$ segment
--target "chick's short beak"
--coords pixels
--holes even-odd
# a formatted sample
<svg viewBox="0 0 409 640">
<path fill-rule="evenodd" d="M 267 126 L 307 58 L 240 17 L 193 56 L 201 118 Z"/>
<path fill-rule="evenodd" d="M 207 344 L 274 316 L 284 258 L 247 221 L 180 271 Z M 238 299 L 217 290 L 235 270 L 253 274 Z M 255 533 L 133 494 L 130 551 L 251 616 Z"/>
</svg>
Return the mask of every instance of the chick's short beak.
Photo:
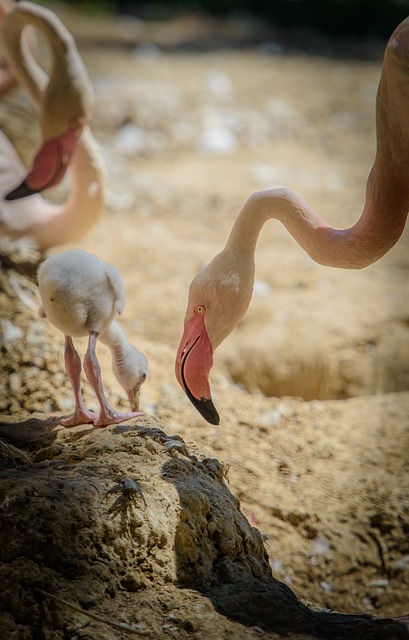
<svg viewBox="0 0 409 640">
<path fill-rule="evenodd" d="M 140 386 L 136 386 L 132 390 L 128 392 L 128 399 L 130 404 L 131 410 L 132 411 L 139 411 L 140 393 Z"/>
</svg>

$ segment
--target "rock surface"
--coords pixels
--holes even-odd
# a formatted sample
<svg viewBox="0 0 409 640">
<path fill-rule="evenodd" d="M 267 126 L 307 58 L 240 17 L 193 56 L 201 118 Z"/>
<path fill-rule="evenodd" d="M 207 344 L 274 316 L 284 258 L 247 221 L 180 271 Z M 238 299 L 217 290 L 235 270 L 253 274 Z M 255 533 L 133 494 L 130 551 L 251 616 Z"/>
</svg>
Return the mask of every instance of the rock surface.
<svg viewBox="0 0 409 640">
<path fill-rule="evenodd" d="M 103 429 L 85 426 L 68 429 L 55 426 L 55 421 L 38 414 L 23 422 L 11 422 L 0 427 L 0 436 L 20 448 L 27 447 L 29 460 L 1 458 L 0 485 L 2 546 L 0 553 L 2 592 L 0 627 L 5 637 L 34 638 L 58 638 L 61 633 L 74 635 L 82 628 L 88 612 L 116 624 L 125 624 L 138 635 L 158 638 L 159 612 L 146 614 L 146 600 L 166 594 L 176 603 L 195 592 L 197 601 L 208 599 L 220 614 L 266 633 L 270 631 L 303 633 L 317 637 L 358 638 L 409 638 L 409 632 L 402 623 L 361 616 L 345 616 L 316 611 L 302 604 L 288 586 L 274 579 L 260 532 L 251 525 L 240 510 L 239 500 L 232 495 L 227 485 L 228 470 L 218 459 L 205 457 L 194 445 L 188 447 L 180 437 L 167 435 L 153 418 Z M 170 625 L 162 621 L 162 632 L 171 635 L 170 629 L 181 631 L 180 637 L 199 636 L 200 616 L 169 614 Z M 94 626 L 84 637 L 106 637 L 107 623 Z M 212 633 L 214 621 L 206 622 L 208 632 Z"/>
</svg>

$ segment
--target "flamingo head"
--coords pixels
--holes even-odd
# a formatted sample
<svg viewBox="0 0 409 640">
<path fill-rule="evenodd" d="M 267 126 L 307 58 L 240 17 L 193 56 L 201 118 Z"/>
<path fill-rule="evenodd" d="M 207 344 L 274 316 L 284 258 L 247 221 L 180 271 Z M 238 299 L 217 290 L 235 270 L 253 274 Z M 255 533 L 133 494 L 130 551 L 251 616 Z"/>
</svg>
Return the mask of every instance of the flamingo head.
<svg viewBox="0 0 409 640">
<path fill-rule="evenodd" d="M 9 201 L 15 200 L 35 194 L 52 187 L 56 186 L 63 179 L 76 147 L 79 139 L 78 130 L 72 127 L 68 127 L 64 132 L 45 141 L 35 157 L 31 168 L 27 175 L 22 182 L 5 196 L 5 199 Z"/>
<path fill-rule="evenodd" d="M 212 401 L 209 380 L 209 374 L 213 364 L 213 348 L 206 329 L 205 322 L 206 307 L 202 304 L 196 304 L 193 309 L 192 317 L 185 322 L 184 331 L 177 353 L 175 367 L 176 378 L 190 400 L 205 420 L 212 424 L 218 425 L 220 421 L 219 415 Z"/>
<path fill-rule="evenodd" d="M 26 197 L 58 185 L 64 177 L 84 128 L 88 123 L 92 114 L 94 103 L 94 97 L 86 71 L 76 50 L 69 47 L 64 49 L 61 55 L 66 57 L 66 66 L 69 71 L 68 77 L 61 70 L 61 77 L 57 74 L 51 78 L 43 97 L 40 116 L 43 143 L 33 160 L 31 168 L 22 182 L 5 196 L 5 200 L 14 200 Z"/>
<path fill-rule="evenodd" d="M 209 379 L 210 371 L 213 365 L 213 354 L 218 345 L 228 336 L 245 312 L 251 298 L 254 269 L 253 262 L 243 258 L 237 262 L 224 251 L 219 254 L 201 271 L 197 274 L 190 285 L 188 302 L 183 333 L 176 356 L 175 369 L 176 378 L 190 400 L 205 420 L 212 424 L 219 424 L 220 418 L 212 400 Z"/>
<path fill-rule="evenodd" d="M 120 358 L 113 357 L 113 368 L 114 374 L 118 381 L 125 390 L 127 394 L 128 399 L 132 411 L 139 411 L 140 403 L 140 392 L 142 384 L 145 382 L 148 372 L 149 367 L 147 358 L 137 349 L 133 346 L 129 345 L 126 351 L 122 353 Z"/>
</svg>

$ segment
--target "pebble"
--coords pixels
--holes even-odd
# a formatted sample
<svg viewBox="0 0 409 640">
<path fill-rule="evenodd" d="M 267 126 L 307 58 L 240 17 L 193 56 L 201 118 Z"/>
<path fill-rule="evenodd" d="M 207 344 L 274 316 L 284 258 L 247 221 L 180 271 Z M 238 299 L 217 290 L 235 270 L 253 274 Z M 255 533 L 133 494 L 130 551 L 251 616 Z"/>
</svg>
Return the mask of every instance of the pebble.
<svg viewBox="0 0 409 640">
<path fill-rule="evenodd" d="M 147 63 L 155 61 L 163 55 L 160 49 L 156 44 L 147 42 L 146 43 L 142 43 L 135 47 L 133 54 L 138 60 Z"/>
<path fill-rule="evenodd" d="M 406 555 L 401 558 L 395 561 L 391 564 L 391 568 L 394 573 L 397 573 L 403 571 L 407 568 L 409 567 L 409 555 Z"/>
<path fill-rule="evenodd" d="M 20 403 L 16 401 L 9 407 L 9 411 L 12 415 L 13 414 L 21 412 L 22 408 Z"/>
<path fill-rule="evenodd" d="M 143 408 L 144 412 L 149 415 L 154 416 L 157 414 L 158 410 L 158 405 L 155 403 L 146 403 Z"/>
<path fill-rule="evenodd" d="M 277 426 L 280 424 L 283 417 L 282 413 L 277 409 L 271 409 L 273 410 L 267 412 L 262 415 L 261 420 L 261 424 L 265 426 Z"/>
<path fill-rule="evenodd" d="M 230 154 L 237 150 L 238 144 L 235 134 L 229 129 L 220 125 L 206 128 L 199 137 L 198 146 L 199 151 L 203 153 L 224 154 Z"/>
<path fill-rule="evenodd" d="M 377 580 L 372 580 L 368 585 L 372 587 L 385 588 L 389 586 L 389 580 L 385 579 L 375 579 Z"/>
<path fill-rule="evenodd" d="M 299 114 L 295 110 L 287 101 L 281 98 L 276 98 L 274 97 L 267 101 L 266 110 L 267 114 L 271 120 L 275 124 L 282 124 L 283 122 L 287 122 L 291 123 L 295 118 L 299 118 Z"/>
<path fill-rule="evenodd" d="M 371 599 L 367 596 L 364 596 L 361 601 L 363 606 L 367 609 L 373 609 L 373 603 Z"/>
<path fill-rule="evenodd" d="M 54 387 L 57 388 L 61 387 L 67 380 L 67 375 L 65 374 L 61 371 L 57 371 L 53 376 L 52 380 L 53 384 Z"/>
<path fill-rule="evenodd" d="M 117 151 L 119 151 L 128 158 L 144 154 L 148 149 L 146 135 L 140 127 L 133 123 L 127 123 L 120 128 L 117 132 L 114 143 Z"/>
<path fill-rule="evenodd" d="M 333 586 L 329 583 L 325 581 L 321 581 L 320 584 L 321 587 L 325 593 L 331 593 L 333 590 Z"/>
<path fill-rule="evenodd" d="M 211 93 L 214 97 L 219 98 L 225 99 L 231 96 L 233 87 L 233 84 L 229 75 L 222 71 L 218 70 L 210 70 L 207 74 L 206 80 L 206 84 L 207 88 Z"/>
<path fill-rule="evenodd" d="M 275 166 L 264 163 L 257 162 L 251 164 L 249 168 L 250 174 L 257 184 L 265 188 L 270 188 L 282 186 L 280 183 L 278 174 L 279 172 Z"/>
<path fill-rule="evenodd" d="M 22 385 L 21 376 L 17 373 L 11 373 L 9 377 L 9 386 L 11 393 L 15 394 L 16 393 L 20 392 Z"/>
<path fill-rule="evenodd" d="M 271 292 L 272 288 L 270 284 L 264 281 L 257 279 L 254 281 L 253 293 L 255 296 L 264 298 L 268 297 Z"/>
<path fill-rule="evenodd" d="M 318 536 L 314 539 L 313 544 L 313 555 L 324 555 L 328 554 L 331 550 L 331 546 L 330 543 L 323 538 L 319 536 Z"/>
<path fill-rule="evenodd" d="M 133 209 L 136 205 L 136 197 L 131 191 L 117 190 L 109 189 L 107 196 L 107 206 L 109 210 L 114 211 L 128 211 Z"/>
<path fill-rule="evenodd" d="M 20 327 L 12 324 L 9 320 L 5 319 L 0 319 L 0 331 L 1 329 L 0 338 L 0 344 L 7 346 L 7 343 L 12 343 L 19 339 L 23 336 L 23 332 Z"/>
<path fill-rule="evenodd" d="M 272 558 L 270 561 L 270 565 L 273 572 L 278 572 L 282 571 L 283 565 L 281 560 L 279 559 Z"/>
</svg>

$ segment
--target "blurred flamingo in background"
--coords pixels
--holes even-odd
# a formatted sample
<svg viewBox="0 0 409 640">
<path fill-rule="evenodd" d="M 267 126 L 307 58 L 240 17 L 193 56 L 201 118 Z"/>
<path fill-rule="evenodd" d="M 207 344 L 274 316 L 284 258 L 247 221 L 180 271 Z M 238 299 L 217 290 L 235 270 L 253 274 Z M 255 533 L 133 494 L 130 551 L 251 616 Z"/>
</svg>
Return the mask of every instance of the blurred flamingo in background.
<svg viewBox="0 0 409 640">
<path fill-rule="evenodd" d="M 87 125 L 91 115 L 93 104 L 93 93 L 88 76 L 72 36 L 52 11 L 28 2 L 21 2 L 2 9 L 0 15 L 3 19 L 0 29 L 0 35 L 8 67 L 5 73 L 0 75 L 1 88 L 0 94 L 10 87 L 8 80 L 10 74 L 26 89 L 39 114 L 43 143 L 33 162 L 32 169 L 27 173 L 13 147 L 2 133 L 0 139 L 0 189 L 4 199 L 0 203 L 0 235 L 16 238 L 27 236 L 32 238 L 40 251 L 78 239 L 93 225 L 101 214 L 105 204 L 104 181 L 104 170 L 97 146 Z M 52 57 L 50 78 L 35 60 L 24 31 L 27 26 L 34 27 L 43 33 L 51 49 Z M 39 195 L 34 195 L 27 201 L 19 199 L 56 185 L 62 180 L 69 165 L 71 176 L 71 188 L 66 201 L 61 204 L 52 204 Z M 19 185 L 10 191 L 13 183 Z"/>
</svg>

